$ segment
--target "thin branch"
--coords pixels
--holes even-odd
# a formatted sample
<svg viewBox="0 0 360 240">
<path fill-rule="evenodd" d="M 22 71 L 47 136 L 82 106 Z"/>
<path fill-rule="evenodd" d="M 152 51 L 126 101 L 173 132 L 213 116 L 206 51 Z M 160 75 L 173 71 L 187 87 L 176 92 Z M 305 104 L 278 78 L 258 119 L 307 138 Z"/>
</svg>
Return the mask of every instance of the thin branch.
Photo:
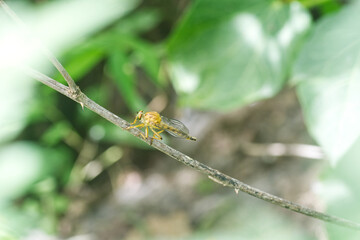
<svg viewBox="0 0 360 240">
<path fill-rule="evenodd" d="M 154 139 L 151 144 L 150 139 L 144 140 L 141 136 L 141 131 L 138 129 L 126 129 L 131 124 L 102 107 L 90 99 L 84 94 L 81 91 L 79 97 L 75 98 L 74 95 L 69 92 L 69 88 L 43 74 L 33 70 L 28 69 L 27 72 L 30 76 L 37 80 L 54 89 L 64 95 L 78 102 L 83 102 L 84 106 L 116 125 L 129 132 L 143 141 L 178 161 L 206 175 L 214 181 L 224 186 L 230 187 L 234 189 L 237 194 L 239 190 L 250 195 L 295 212 L 348 228 L 360 230 L 360 224 L 341 218 L 322 213 L 265 192 L 250 186 L 236 179 L 224 174 L 219 171 L 197 161 L 186 155 L 174 149 L 162 142 Z"/>
<path fill-rule="evenodd" d="M 67 82 L 73 94 L 77 94 L 79 90 L 76 84 L 69 74 L 66 70 L 54 55 L 42 44 L 40 40 L 34 37 L 33 36 L 28 30 L 28 29 L 24 23 L 8 5 L 2 0 L 0 0 L 0 5 L 4 10 L 7 15 L 12 19 L 23 32 L 27 34 L 29 38 L 30 38 L 35 42 L 42 52 L 56 68 Z"/>
<path fill-rule="evenodd" d="M 274 143 L 270 143 L 266 144 L 262 143 L 257 143 L 246 141 L 239 143 L 242 150 L 247 154 L 251 156 L 265 156 L 263 155 L 270 156 L 279 157 L 290 156 L 304 158 L 315 159 L 319 160 L 324 158 L 324 154 L 320 147 L 311 145 L 303 144 L 296 144 Z"/>
</svg>

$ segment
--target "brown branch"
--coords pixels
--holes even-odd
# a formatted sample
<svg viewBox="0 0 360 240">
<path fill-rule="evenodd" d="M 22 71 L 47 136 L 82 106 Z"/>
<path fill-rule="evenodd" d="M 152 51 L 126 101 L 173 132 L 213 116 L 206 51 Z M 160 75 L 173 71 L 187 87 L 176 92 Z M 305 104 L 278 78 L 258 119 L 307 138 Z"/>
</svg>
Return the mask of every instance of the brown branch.
<svg viewBox="0 0 360 240">
<path fill-rule="evenodd" d="M 234 189 L 236 193 L 240 190 L 241 191 L 248 194 L 271 203 L 298 213 L 302 214 L 328 222 L 341 226 L 358 230 L 360 230 L 360 224 L 341 218 L 322 213 L 265 192 L 250 186 L 236 179 L 224 174 L 219 171 L 199 162 L 184 154 L 174 149 L 162 142 L 154 139 L 152 142 L 152 146 L 162 152 L 182 163 L 206 175 L 215 182 Z M 144 140 L 141 136 L 141 131 L 138 129 L 125 129 L 131 124 L 102 107 L 90 99 L 84 94 L 81 91 L 78 97 L 74 97 L 69 88 L 43 74 L 33 70 L 28 69 L 27 72 L 30 76 L 37 80 L 54 89 L 64 95 L 78 102 L 82 102 L 84 106 L 111 122 L 116 125 L 129 132 L 143 141 L 150 145 L 150 139 Z"/>
<path fill-rule="evenodd" d="M 116 125 L 129 132 L 143 141 L 178 161 L 206 175 L 215 182 L 234 189 L 237 194 L 239 190 L 250 195 L 287 209 L 315 218 L 341 226 L 358 230 L 360 230 L 360 224 L 341 218 L 325 214 L 292 202 L 270 194 L 250 186 L 236 179 L 226 175 L 206 165 L 201 163 L 182 153 L 174 149 L 162 142 L 157 140 L 143 139 L 141 136 L 141 131 L 138 129 L 125 129 L 130 126 L 130 124 L 106 109 L 96 103 L 83 94 L 57 59 L 46 49 L 45 53 L 53 64 L 55 65 L 67 81 L 70 87 L 68 87 L 41 73 L 25 67 L 24 70 L 28 75 L 37 80 L 79 103 Z M 7 6 L 3 0 L 0 0 L 0 6 L 4 8 L 7 13 L 16 21 L 20 21 L 20 24 L 23 24 L 13 11 Z"/>
<path fill-rule="evenodd" d="M 304 158 L 315 159 L 319 160 L 324 158 L 324 154 L 320 147 L 311 145 L 303 144 L 296 144 L 274 143 L 256 143 L 249 141 L 243 141 L 238 143 L 243 152 L 251 156 L 268 156 L 279 157 L 290 156 Z"/>
</svg>

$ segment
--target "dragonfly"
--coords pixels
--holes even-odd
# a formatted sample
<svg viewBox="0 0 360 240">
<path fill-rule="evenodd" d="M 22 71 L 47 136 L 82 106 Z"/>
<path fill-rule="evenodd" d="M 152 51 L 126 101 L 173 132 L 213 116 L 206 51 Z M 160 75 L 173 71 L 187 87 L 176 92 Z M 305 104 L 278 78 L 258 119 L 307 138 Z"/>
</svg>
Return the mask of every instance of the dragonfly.
<svg viewBox="0 0 360 240">
<path fill-rule="evenodd" d="M 166 131 L 171 135 L 175 137 L 183 138 L 189 140 L 196 141 L 196 138 L 189 135 L 189 130 L 181 121 L 174 119 L 167 118 L 154 111 L 145 113 L 141 109 L 137 114 L 134 121 L 130 124 L 133 125 L 125 129 L 137 128 L 141 128 L 145 127 L 145 135 L 141 134 L 144 139 L 148 139 L 149 135 L 149 128 L 153 133 L 152 139 L 162 140 L 160 133 Z M 135 123 L 140 122 L 139 125 Z"/>
</svg>

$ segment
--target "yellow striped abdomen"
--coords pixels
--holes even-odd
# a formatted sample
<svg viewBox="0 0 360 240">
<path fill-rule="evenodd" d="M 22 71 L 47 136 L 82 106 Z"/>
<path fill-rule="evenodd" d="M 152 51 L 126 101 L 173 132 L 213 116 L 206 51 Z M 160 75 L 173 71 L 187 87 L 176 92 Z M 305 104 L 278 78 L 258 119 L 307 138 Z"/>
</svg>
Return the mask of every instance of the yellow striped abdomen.
<svg viewBox="0 0 360 240">
<path fill-rule="evenodd" d="M 158 125 L 159 128 L 164 130 L 168 132 L 170 134 L 176 137 L 184 138 L 190 140 L 196 141 L 196 138 L 189 136 L 188 133 L 185 132 L 179 129 L 169 125 L 163 122 L 160 122 Z"/>
</svg>

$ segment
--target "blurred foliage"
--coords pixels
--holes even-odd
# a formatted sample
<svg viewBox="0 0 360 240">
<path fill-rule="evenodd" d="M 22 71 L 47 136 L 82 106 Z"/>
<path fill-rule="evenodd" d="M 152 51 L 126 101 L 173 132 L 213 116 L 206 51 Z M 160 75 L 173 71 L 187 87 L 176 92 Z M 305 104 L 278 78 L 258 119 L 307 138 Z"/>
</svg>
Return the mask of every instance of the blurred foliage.
<svg viewBox="0 0 360 240">
<path fill-rule="evenodd" d="M 358 123 L 360 119 L 360 111 L 357 110 L 360 103 L 360 82 L 359 59 L 360 48 L 359 41 L 360 32 L 354 21 L 358 16 L 360 1 L 355 1 L 331 15 L 326 16 L 320 19 L 309 36 L 295 64 L 293 74 L 293 82 L 296 86 L 298 95 L 309 131 L 324 150 L 333 166 L 325 175 L 319 191 L 328 204 L 329 212 L 359 222 L 360 218 L 360 209 L 358 204 L 360 200 L 358 183 L 360 179 L 358 172 L 360 167 L 358 159 L 360 155 L 359 148 L 360 127 Z M 328 225 L 330 239 L 358 239 L 360 235 L 348 230 Z"/>
<path fill-rule="evenodd" d="M 160 96 L 165 96 L 164 105 L 171 105 L 176 98 L 182 107 L 228 112 L 259 100 L 275 96 L 289 81 L 297 92 L 309 131 L 325 152 L 333 164 L 322 176 L 319 192 L 329 206 L 329 212 L 359 222 L 359 155 L 360 115 L 359 36 L 360 32 L 357 22 L 360 5 L 359 1 L 344 5 L 341 1 L 321 0 L 316 1 L 244 0 L 199 0 L 190 2 L 179 18 L 172 16 L 172 32 L 162 32 L 160 37 L 149 37 L 153 31 L 157 34 L 165 20 L 165 13 L 132 0 L 112 1 L 81 1 L 45 1 L 15 1 L 24 11 L 22 17 L 39 32 L 42 40 L 60 56 L 60 60 L 84 92 L 92 99 L 115 113 L 131 117 L 136 110 L 149 108 L 149 104 Z M 46 87 L 27 80 L 17 70 L 10 67 L 9 62 L 18 61 L 4 56 L 9 42 L 5 26 L 9 22 L 1 12 L 0 17 L 0 79 L 0 239 L 18 239 L 30 229 L 41 228 L 49 232 L 56 232 L 59 219 L 68 207 L 68 200 L 64 192 L 94 178 L 122 157 L 124 144 L 144 148 L 148 147 L 115 126 Z M 328 225 L 330 239 L 340 239 L 343 235 L 355 240 L 360 237 L 352 232 Z M 201 195 L 213 190 L 212 186 L 204 182 L 196 186 Z M 45 72 L 52 72 L 44 65 L 38 63 L 38 55 L 31 62 Z M 86 172 L 90 164 L 98 166 L 99 172 Z M 287 239 L 292 234 L 283 230 L 279 238 Z M 53 72 L 54 79 L 64 82 L 59 74 Z M 261 230 L 269 236 L 271 226 Z M 299 233 L 297 239 L 308 237 Z M 229 240 L 239 233 L 229 234 Z M 217 234 L 221 230 L 215 229 L 212 234 Z"/>
<path fill-rule="evenodd" d="M 0 144 L 14 139 L 24 127 L 26 124 L 26 118 L 29 113 L 29 109 L 26 103 L 28 103 L 29 99 L 32 99 L 34 95 L 34 87 L 35 83 L 22 78 L 17 74 L 13 71 L 2 71 L 2 77 L 6 78 L 15 79 L 19 81 L 12 81 L 8 82 L 4 81 L 0 81 L 0 100 L 1 104 L 0 119 Z M 16 95 L 12 94 L 16 91 Z"/>
<path fill-rule="evenodd" d="M 345 7 L 336 14 L 325 18 L 319 21 L 300 54 L 295 66 L 293 77 L 296 81 L 298 93 L 310 131 L 327 153 L 331 160 L 336 163 L 348 150 L 360 136 L 360 126 L 356 123 L 360 121 L 360 112 L 354 110 L 360 104 L 360 80 L 359 82 L 360 73 L 359 69 L 360 63 L 358 59 L 360 48 L 359 38 L 360 34 L 354 21 L 355 18 L 359 18 L 358 13 L 360 6 L 358 2 Z"/>
<path fill-rule="evenodd" d="M 245 1 L 227 0 L 221 1 L 209 0 L 195 2 L 190 8 L 176 30 L 171 37 L 169 43 L 170 71 L 175 89 L 182 97 L 178 100 L 184 105 L 205 109 L 231 110 L 261 99 L 273 96 L 282 88 L 289 73 L 294 54 L 310 25 L 310 16 L 299 3 L 295 2 L 284 4 L 279 1 L 259 1 L 249 0 Z"/>
</svg>

